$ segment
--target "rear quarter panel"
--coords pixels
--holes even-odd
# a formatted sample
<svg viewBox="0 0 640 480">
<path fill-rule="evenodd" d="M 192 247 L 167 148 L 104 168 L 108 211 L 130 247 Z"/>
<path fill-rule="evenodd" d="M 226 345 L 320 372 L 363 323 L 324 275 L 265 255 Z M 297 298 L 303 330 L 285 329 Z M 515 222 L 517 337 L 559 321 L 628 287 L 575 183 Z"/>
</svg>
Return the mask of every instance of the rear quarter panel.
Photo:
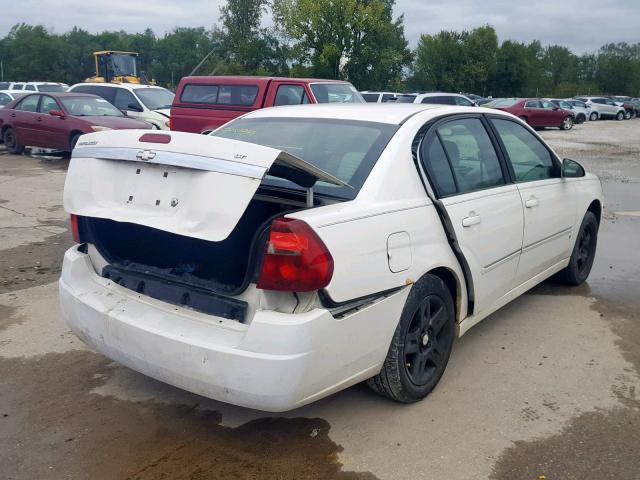
<svg viewBox="0 0 640 480">
<path fill-rule="evenodd" d="M 334 302 L 343 302 L 395 288 L 411 285 L 433 268 L 444 267 L 451 271 L 458 280 L 458 315 L 463 319 L 466 313 L 466 291 L 463 274 L 458 262 L 449 245 L 436 210 L 426 193 L 414 163 L 411 151 L 411 142 L 422 122 L 417 122 L 412 126 L 407 125 L 396 134 L 381 156 L 355 200 L 295 213 L 290 216 L 302 219 L 312 226 L 326 244 L 334 259 L 334 275 L 326 290 Z M 410 240 L 410 263 L 407 268 L 393 273 L 389 265 L 388 242 L 390 235 L 406 231 Z"/>
</svg>

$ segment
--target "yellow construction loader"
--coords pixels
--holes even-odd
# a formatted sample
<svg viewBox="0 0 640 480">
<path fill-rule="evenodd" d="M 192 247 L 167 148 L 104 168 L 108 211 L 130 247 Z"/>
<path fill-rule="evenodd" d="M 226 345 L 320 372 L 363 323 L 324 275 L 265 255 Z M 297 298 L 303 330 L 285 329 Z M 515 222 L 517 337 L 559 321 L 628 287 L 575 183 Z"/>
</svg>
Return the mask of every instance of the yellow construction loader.
<svg viewBox="0 0 640 480">
<path fill-rule="evenodd" d="M 95 70 L 96 74 L 92 77 L 86 79 L 86 82 L 99 83 L 123 83 L 146 84 L 153 84 L 156 83 L 147 79 L 145 73 L 138 69 L 138 58 L 139 54 L 134 52 L 110 51 L 99 51 L 94 53 L 95 61 Z"/>
</svg>

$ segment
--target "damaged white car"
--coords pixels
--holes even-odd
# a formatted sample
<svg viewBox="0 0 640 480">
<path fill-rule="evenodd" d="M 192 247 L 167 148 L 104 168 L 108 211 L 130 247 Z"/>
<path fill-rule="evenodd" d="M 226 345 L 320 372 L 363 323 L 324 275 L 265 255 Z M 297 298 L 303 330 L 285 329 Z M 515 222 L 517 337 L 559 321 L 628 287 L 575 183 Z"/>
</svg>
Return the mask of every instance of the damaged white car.
<svg viewBox="0 0 640 480">
<path fill-rule="evenodd" d="M 603 200 L 599 180 L 572 160 L 561 161 L 533 130 L 510 114 L 479 108 L 402 104 L 297 106 L 260 110 L 233 121 L 207 136 L 177 132 L 113 131 L 84 135 L 73 151 L 63 198 L 78 244 L 66 252 L 59 286 L 63 316 L 73 332 L 95 350 L 141 373 L 209 398 L 262 410 L 281 411 L 296 408 L 364 380 L 376 391 L 402 403 L 423 399 L 437 384 L 446 367 L 454 340 L 477 322 L 553 274 L 576 286 L 587 278 L 594 259 Z"/>
</svg>

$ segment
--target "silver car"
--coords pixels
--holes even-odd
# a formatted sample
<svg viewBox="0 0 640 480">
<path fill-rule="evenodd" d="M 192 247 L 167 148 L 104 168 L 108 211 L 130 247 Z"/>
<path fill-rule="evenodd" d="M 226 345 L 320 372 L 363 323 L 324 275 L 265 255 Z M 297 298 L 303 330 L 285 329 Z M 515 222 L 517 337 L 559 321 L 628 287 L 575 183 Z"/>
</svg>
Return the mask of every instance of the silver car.
<svg viewBox="0 0 640 480">
<path fill-rule="evenodd" d="M 583 101 L 588 106 L 595 106 L 598 110 L 600 114 L 600 118 L 614 118 L 620 121 L 625 119 L 625 110 L 622 106 L 618 106 L 613 100 L 603 97 L 589 96 L 587 97 L 575 97 L 576 100 Z"/>
</svg>

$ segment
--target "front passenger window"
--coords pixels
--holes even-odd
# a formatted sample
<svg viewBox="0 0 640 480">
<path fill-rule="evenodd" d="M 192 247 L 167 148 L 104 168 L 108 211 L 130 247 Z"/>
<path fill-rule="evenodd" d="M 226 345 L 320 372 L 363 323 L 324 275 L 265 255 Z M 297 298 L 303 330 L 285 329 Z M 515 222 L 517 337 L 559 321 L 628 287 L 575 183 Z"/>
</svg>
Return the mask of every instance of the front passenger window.
<svg viewBox="0 0 640 480">
<path fill-rule="evenodd" d="M 559 169 L 555 164 L 549 151 L 532 133 L 518 123 L 509 120 L 491 119 L 503 143 L 514 171 L 517 182 L 525 182 L 559 177 Z"/>
</svg>

